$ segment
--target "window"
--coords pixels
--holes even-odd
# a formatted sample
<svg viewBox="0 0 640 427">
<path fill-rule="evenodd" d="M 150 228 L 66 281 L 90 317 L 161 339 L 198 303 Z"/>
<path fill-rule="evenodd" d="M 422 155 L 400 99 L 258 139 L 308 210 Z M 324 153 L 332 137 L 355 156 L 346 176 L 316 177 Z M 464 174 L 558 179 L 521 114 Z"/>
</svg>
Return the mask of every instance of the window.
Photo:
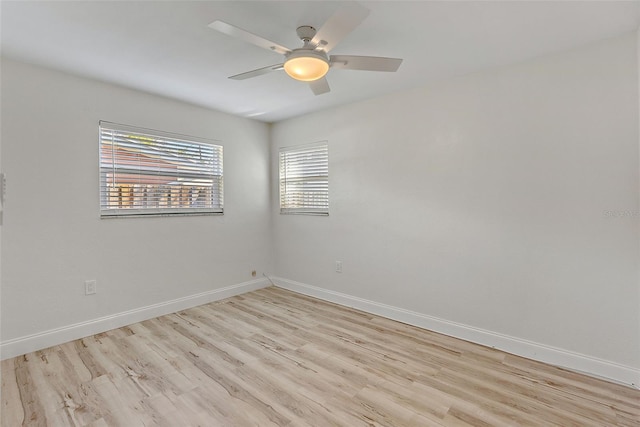
<svg viewBox="0 0 640 427">
<path fill-rule="evenodd" d="M 223 214 L 223 147 L 207 140 L 111 123 L 101 121 L 99 126 L 100 152 L 100 211 L 102 217 L 180 214 Z"/>
<path fill-rule="evenodd" d="M 280 212 L 283 213 L 328 215 L 329 211 L 328 166 L 328 145 L 326 141 L 318 143 L 295 147 L 281 148 L 279 155 L 280 187 Z"/>
</svg>

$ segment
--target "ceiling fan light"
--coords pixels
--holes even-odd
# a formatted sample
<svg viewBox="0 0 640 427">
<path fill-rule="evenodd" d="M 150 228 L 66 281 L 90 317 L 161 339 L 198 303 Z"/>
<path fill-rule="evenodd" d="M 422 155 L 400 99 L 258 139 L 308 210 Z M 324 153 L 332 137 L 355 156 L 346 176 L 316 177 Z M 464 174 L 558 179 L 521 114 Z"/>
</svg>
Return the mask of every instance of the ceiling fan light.
<svg viewBox="0 0 640 427">
<path fill-rule="evenodd" d="M 329 62 L 323 55 L 307 49 L 294 51 L 290 54 L 284 64 L 284 70 L 289 76 L 297 80 L 304 81 L 312 81 L 320 79 L 328 72 L 329 66 Z"/>
</svg>

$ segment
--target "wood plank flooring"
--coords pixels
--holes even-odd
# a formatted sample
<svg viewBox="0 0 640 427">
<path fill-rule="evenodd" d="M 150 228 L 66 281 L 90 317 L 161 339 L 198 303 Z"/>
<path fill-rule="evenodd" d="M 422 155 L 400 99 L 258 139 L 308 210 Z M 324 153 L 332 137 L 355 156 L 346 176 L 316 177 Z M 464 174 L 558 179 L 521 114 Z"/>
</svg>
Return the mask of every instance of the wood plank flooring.
<svg viewBox="0 0 640 427">
<path fill-rule="evenodd" d="M 201 426 L 349 426 L 640 426 L 640 391 L 613 384 L 291 292 L 271 287 L 14 358 L 2 362 L 2 426 L 166 426 L 170 427 Z"/>
</svg>

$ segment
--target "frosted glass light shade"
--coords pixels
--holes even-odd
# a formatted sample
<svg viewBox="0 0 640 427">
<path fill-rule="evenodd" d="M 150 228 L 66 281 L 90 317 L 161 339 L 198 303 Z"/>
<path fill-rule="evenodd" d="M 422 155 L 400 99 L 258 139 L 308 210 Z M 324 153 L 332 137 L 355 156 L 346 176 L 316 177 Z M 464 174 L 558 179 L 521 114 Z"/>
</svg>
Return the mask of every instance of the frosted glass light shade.
<svg viewBox="0 0 640 427">
<path fill-rule="evenodd" d="M 289 55 L 284 65 L 285 72 L 291 77 L 297 80 L 304 81 L 313 81 L 322 78 L 328 71 L 329 67 L 329 63 L 325 56 L 305 48 L 304 50 L 294 51 Z"/>
</svg>

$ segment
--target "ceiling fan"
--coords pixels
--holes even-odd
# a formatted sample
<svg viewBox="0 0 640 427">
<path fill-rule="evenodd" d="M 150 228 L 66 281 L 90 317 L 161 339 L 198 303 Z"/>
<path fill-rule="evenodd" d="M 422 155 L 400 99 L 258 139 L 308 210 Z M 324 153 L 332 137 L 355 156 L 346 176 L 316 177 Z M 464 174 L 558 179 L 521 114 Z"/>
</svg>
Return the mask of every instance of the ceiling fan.
<svg viewBox="0 0 640 427">
<path fill-rule="evenodd" d="M 297 28 L 297 34 L 304 44 L 301 48 L 290 49 L 268 40 L 235 26 L 219 20 L 212 22 L 208 27 L 230 36 L 238 38 L 255 45 L 272 51 L 284 55 L 285 59 L 283 63 L 276 64 L 228 77 L 232 79 L 241 80 L 250 78 L 276 71 L 284 70 L 289 76 L 297 80 L 308 82 L 314 94 L 318 95 L 329 92 L 330 88 L 325 76 L 330 68 L 356 70 L 396 72 L 403 59 L 368 56 L 340 55 L 328 55 L 329 51 L 333 49 L 342 39 L 356 28 L 369 15 L 369 10 L 356 3 L 349 3 L 336 11 L 323 25 L 318 31 L 312 26 L 301 26 Z"/>
</svg>

